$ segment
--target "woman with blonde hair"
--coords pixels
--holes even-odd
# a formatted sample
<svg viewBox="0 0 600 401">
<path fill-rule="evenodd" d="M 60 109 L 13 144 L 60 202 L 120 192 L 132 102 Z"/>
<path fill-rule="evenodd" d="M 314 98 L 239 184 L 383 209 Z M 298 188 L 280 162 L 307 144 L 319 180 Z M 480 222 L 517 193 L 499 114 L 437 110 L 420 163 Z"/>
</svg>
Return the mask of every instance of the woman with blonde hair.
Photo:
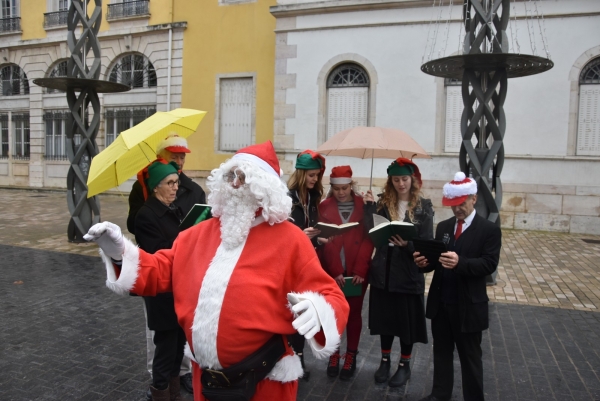
<svg viewBox="0 0 600 401">
<path fill-rule="evenodd" d="M 375 381 L 382 384 L 388 380 L 390 371 L 390 355 L 394 337 L 399 337 L 401 349 L 397 370 L 389 381 L 389 387 L 402 387 L 411 376 L 410 361 L 414 342 L 428 343 L 425 315 L 424 300 L 425 279 L 422 270 L 417 267 L 413 260 L 414 247 L 411 241 L 407 241 L 395 235 L 389 243 L 377 248 L 371 264 L 370 275 L 369 327 L 371 335 L 380 335 L 382 357 L 380 365 L 375 374 Z M 398 158 L 387 168 L 388 178 L 383 192 L 376 204 L 371 190 L 365 196 L 365 223 L 368 229 L 373 227 L 373 214 L 378 214 L 392 221 L 401 221 L 413 223 L 417 230 L 417 237 L 423 239 L 433 239 L 433 219 L 434 213 L 431 201 L 422 197 L 421 190 L 422 183 L 420 172 L 416 164 L 405 158 Z"/>
<path fill-rule="evenodd" d="M 308 150 L 306 150 L 297 155 L 295 170 L 288 180 L 288 194 L 292 199 L 293 204 L 291 214 L 292 222 L 306 234 L 315 248 L 319 245 L 318 236 L 321 231 L 314 228 L 318 220 L 318 206 L 323 196 L 323 189 L 322 180 L 325 169 L 325 158 L 318 153 Z M 311 374 L 306 370 L 303 355 L 305 340 L 304 336 L 296 334 L 290 337 L 293 349 L 299 357 L 304 371 L 303 379 L 308 380 Z"/>
</svg>

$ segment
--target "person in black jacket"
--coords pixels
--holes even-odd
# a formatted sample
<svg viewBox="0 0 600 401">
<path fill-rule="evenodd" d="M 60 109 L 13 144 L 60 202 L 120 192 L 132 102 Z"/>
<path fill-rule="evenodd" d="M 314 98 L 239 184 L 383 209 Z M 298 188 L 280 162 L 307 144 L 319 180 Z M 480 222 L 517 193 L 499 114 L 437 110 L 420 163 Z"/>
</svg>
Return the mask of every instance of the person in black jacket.
<svg viewBox="0 0 600 401">
<path fill-rule="evenodd" d="M 380 335 L 382 358 L 379 367 L 374 376 L 376 382 L 383 383 L 388 380 L 390 371 L 390 355 L 394 337 L 399 337 L 401 349 L 397 370 L 388 383 L 391 387 L 402 387 L 411 376 L 410 361 L 414 343 L 428 343 L 425 315 L 424 290 L 425 282 L 423 273 L 413 261 L 414 248 L 412 242 L 395 236 L 390 239 L 390 243 L 377 248 L 371 263 L 370 274 L 369 326 L 371 335 Z M 433 219 L 434 213 L 431 201 L 421 196 L 422 181 L 418 166 L 405 158 L 398 158 L 387 168 L 388 178 L 383 193 L 376 205 L 371 190 L 365 196 L 365 226 L 369 229 L 374 227 L 373 216 L 376 212 L 390 221 L 401 221 L 413 223 L 417 230 L 418 239 L 433 239 Z"/>
<path fill-rule="evenodd" d="M 488 298 L 486 288 L 486 276 L 492 274 L 497 268 L 501 243 L 501 229 L 498 225 L 480 216 L 475 210 L 477 199 L 477 183 L 472 179 L 466 177 L 464 173 L 457 172 L 453 181 L 444 185 L 442 203 L 446 206 L 451 206 L 455 216 L 438 224 L 435 238 L 446 243 L 449 251 L 441 254 L 439 260 L 428 260 L 415 251 L 414 256 L 416 264 L 425 271 L 435 271 L 429 291 L 426 314 L 430 320 L 433 339 L 433 353 L 434 373 L 432 393 L 421 401 L 449 400 L 452 396 L 454 374 L 453 357 L 455 346 L 458 351 L 461 366 L 463 395 L 465 401 L 484 401 L 482 353 L 481 345 L 482 331 L 488 329 Z"/>
<path fill-rule="evenodd" d="M 185 162 L 186 154 L 191 152 L 185 139 L 174 134 L 170 134 L 167 138 L 160 143 L 157 148 L 157 157 L 168 161 L 173 161 L 178 164 L 180 172 L 180 183 L 175 201 L 175 204 L 180 207 L 185 216 L 195 204 L 206 204 L 206 198 L 204 190 L 195 182 L 182 172 Z M 145 202 L 148 194 L 144 194 L 144 189 L 139 180 L 133 184 L 129 197 L 129 211 L 127 221 L 127 228 L 129 232 L 135 235 L 135 218 L 139 210 Z"/>
<path fill-rule="evenodd" d="M 180 208 L 174 203 L 179 183 L 178 165 L 173 161 L 167 164 L 157 161 L 148 166 L 148 178 L 146 183 L 151 195 L 137 213 L 135 221 L 136 229 L 135 238 L 140 248 L 149 253 L 154 253 L 162 249 L 170 249 L 179 233 L 179 223 L 184 216 Z M 152 384 L 150 388 L 152 395 L 152 399 L 178 399 L 180 386 L 179 374 L 185 342 L 185 335 L 178 323 L 174 308 L 174 299 L 172 293 L 161 293 L 154 297 L 144 297 L 147 313 L 147 321 L 149 329 L 154 330 L 154 337 L 155 351 L 152 366 Z"/>
<path fill-rule="evenodd" d="M 195 204 L 202 204 L 206 203 L 206 199 L 204 190 L 181 171 L 184 166 L 187 154 L 191 152 L 185 139 L 172 133 L 160 143 L 157 148 L 157 157 L 166 161 L 174 161 L 179 167 L 179 185 L 174 203 L 179 207 L 184 216 L 188 213 Z M 136 230 L 135 223 L 137 214 L 140 209 L 145 203 L 149 195 L 146 188 L 141 183 L 146 179 L 147 169 L 143 169 L 138 175 L 138 179 L 133 185 L 129 198 L 129 212 L 127 220 L 127 228 L 130 233 L 136 235 Z M 191 366 L 189 358 L 184 357 L 180 371 L 181 377 L 181 384 L 186 391 L 193 393 L 191 373 Z M 146 333 L 147 341 L 147 365 L 150 372 L 154 354 L 153 334 L 148 328 Z"/>
<path fill-rule="evenodd" d="M 321 231 L 314 228 L 318 220 L 318 206 L 323 196 L 323 189 L 322 180 L 325 169 L 325 161 L 324 157 L 317 153 L 310 150 L 306 150 L 297 155 L 294 173 L 290 176 L 288 183 L 289 195 L 293 201 L 291 216 L 292 222 L 306 234 L 315 248 L 319 245 L 318 235 Z M 296 334 L 291 337 L 292 348 L 300 358 L 304 372 L 303 379 L 308 380 L 311 374 L 306 370 L 303 355 L 305 340 L 303 336 Z"/>
</svg>

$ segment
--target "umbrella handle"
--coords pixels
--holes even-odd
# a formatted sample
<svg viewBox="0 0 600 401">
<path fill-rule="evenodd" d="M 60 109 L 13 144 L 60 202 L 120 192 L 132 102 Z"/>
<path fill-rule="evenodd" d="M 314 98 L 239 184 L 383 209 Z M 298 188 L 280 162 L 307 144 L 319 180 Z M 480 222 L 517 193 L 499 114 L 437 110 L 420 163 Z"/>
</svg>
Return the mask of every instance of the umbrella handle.
<svg viewBox="0 0 600 401">
<path fill-rule="evenodd" d="M 373 158 L 374 150 L 372 150 L 372 160 L 371 167 L 370 182 L 369 189 L 371 192 L 372 188 L 372 184 L 373 168 L 373 164 L 374 156 Z"/>
</svg>

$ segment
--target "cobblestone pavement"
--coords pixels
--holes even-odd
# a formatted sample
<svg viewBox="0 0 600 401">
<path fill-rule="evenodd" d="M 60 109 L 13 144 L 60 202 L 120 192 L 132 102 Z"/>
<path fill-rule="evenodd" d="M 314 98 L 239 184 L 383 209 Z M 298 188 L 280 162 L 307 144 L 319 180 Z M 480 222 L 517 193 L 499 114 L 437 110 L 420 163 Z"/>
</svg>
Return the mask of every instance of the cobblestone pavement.
<svg viewBox="0 0 600 401">
<path fill-rule="evenodd" d="M 142 400 L 150 378 L 145 369 L 145 337 L 141 298 L 113 295 L 104 285 L 105 275 L 94 244 L 69 244 L 65 239 L 68 215 L 64 193 L 0 189 L 0 201 L 4 205 L 0 217 L 0 318 L 2 322 L 0 337 L 0 400 Z M 600 284 L 600 245 L 585 243 L 583 239 L 599 241 L 600 237 L 550 233 L 505 230 L 497 286 L 487 288 L 490 298 L 490 328 L 483 335 L 485 392 L 487 400 L 600 400 L 600 349 L 597 345 L 600 328 Z M 430 392 L 432 377 L 431 344 L 417 344 L 414 349 L 411 381 L 399 390 L 375 384 L 372 377 L 379 363 L 379 339 L 369 335 L 365 324 L 359 350 L 357 371 L 352 381 L 345 382 L 325 377 L 326 361 L 317 361 L 307 352 L 307 364 L 312 373 L 310 381 L 300 383 L 298 400 L 417 400 Z M 102 196 L 102 219 L 112 221 L 124 228 L 127 209 L 127 196 Z M 455 387 L 453 400 L 461 400 L 459 358 L 455 358 Z M 392 362 L 396 363 L 400 348 L 396 342 Z M 366 300 L 363 314 L 366 321 L 368 307 Z"/>
</svg>

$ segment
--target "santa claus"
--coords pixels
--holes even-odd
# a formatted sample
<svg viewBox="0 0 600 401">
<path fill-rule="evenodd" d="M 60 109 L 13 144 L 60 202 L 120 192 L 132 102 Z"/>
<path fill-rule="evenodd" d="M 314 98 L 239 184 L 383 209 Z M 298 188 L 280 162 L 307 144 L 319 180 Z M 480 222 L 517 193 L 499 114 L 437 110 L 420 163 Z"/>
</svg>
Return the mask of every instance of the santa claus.
<svg viewBox="0 0 600 401">
<path fill-rule="evenodd" d="M 187 337 L 186 353 L 193 362 L 194 400 L 218 400 L 233 394 L 240 400 L 296 400 L 297 380 L 302 374 L 301 363 L 287 342 L 287 336 L 297 332 L 306 337 L 316 358 L 326 358 L 337 349 L 341 333 L 346 325 L 349 308 L 344 296 L 335 282 L 321 267 L 311 242 L 301 230 L 288 221 L 292 203 L 285 185 L 281 180 L 279 163 L 271 142 L 240 149 L 233 157 L 212 172 L 207 184 L 210 190 L 208 201 L 214 217 L 180 233 L 172 248 L 149 254 L 141 250 L 123 236 L 118 226 L 108 222 L 95 224 L 85 238 L 97 242 L 107 270 L 107 286 L 116 293 L 126 294 L 130 292 L 145 296 L 152 296 L 162 292 L 173 292 L 178 320 Z"/>
</svg>

